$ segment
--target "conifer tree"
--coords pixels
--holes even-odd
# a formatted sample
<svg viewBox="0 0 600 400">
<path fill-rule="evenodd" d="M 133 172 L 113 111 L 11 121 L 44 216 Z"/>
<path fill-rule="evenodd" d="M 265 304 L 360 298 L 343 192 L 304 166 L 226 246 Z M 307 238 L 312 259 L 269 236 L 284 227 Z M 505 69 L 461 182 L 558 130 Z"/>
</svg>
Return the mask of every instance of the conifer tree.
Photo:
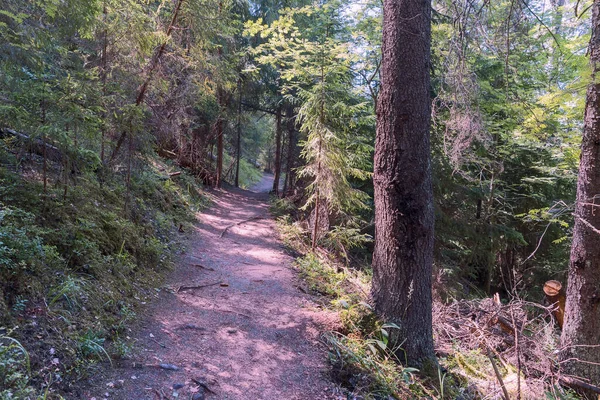
<svg viewBox="0 0 600 400">
<path fill-rule="evenodd" d="M 381 84 L 377 109 L 377 131 L 373 182 L 375 189 L 375 248 L 373 258 L 373 275 L 372 292 L 376 312 L 387 321 L 394 323 L 398 327 L 390 332 L 392 347 L 401 346 L 409 364 L 416 365 L 434 359 L 432 325 L 432 294 L 431 283 L 433 256 L 433 232 L 434 220 L 431 175 L 429 134 L 430 118 L 430 59 L 431 5 L 429 0 L 384 0 Z"/>
</svg>

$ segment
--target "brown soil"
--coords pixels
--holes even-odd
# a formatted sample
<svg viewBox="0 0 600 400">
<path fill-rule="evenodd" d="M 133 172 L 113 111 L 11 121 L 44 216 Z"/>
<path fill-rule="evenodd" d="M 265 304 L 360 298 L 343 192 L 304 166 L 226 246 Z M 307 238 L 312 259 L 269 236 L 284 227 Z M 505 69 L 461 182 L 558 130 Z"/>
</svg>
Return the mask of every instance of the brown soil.
<svg viewBox="0 0 600 400">
<path fill-rule="evenodd" d="M 274 222 L 268 212 L 266 191 L 271 187 L 272 176 L 266 175 L 253 192 L 234 189 L 214 191 L 214 206 L 198 217 L 198 223 L 188 252 L 184 255 L 169 281 L 169 290 L 163 290 L 154 304 L 150 305 L 141 327 L 135 334 L 136 348 L 131 359 L 87 382 L 82 399 L 112 399 L 338 399 L 339 389 L 329 380 L 325 348 L 319 341 L 321 332 L 334 328 L 338 320 L 335 314 L 320 309 L 312 299 L 298 289 L 298 280 L 292 267 L 292 258 L 285 253 L 274 228 Z M 177 370 L 164 369 L 160 364 L 175 366 Z"/>
</svg>

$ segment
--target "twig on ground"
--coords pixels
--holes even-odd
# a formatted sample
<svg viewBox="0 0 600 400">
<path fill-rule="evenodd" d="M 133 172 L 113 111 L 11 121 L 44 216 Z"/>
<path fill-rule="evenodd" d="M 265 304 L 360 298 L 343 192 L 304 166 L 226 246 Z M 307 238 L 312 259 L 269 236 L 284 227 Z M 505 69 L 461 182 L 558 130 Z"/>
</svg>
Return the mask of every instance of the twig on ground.
<svg viewBox="0 0 600 400">
<path fill-rule="evenodd" d="M 223 230 L 219 236 L 221 239 L 227 231 L 232 227 L 241 225 L 251 221 L 264 219 L 267 217 L 263 216 L 255 216 L 248 219 L 232 224 L 228 226 Z"/>
<path fill-rule="evenodd" d="M 150 338 L 150 340 L 154 342 L 160 346 L 160 347 L 165 348 L 166 348 L 166 345 L 160 342 L 153 338 Z"/>
<path fill-rule="evenodd" d="M 202 269 L 204 269 L 210 271 L 214 271 L 216 270 L 210 267 L 207 267 L 200 264 L 192 264 L 192 266 Z"/>
<path fill-rule="evenodd" d="M 215 282 L 207 284 L 190 286 L 179 286 L 177 290 L 176 289 L 176 293 L 178 293 L 185 290 L 198 289 L 199 289 L 212 286 L 219 285 L 223 283 L 222 281 L 217 281 L 219 282 Z"/>
<path fill-rule="evenodd" d="M 493 358 L 489 348 L 490 347 L 486 346 L 486 353 L 489 360 L 492 365 L 494 372 L 503 392 L 504 398 L 504 400 L 510 400 L 510 397 L 507 390 L 499 370 Z"/>
</svg>

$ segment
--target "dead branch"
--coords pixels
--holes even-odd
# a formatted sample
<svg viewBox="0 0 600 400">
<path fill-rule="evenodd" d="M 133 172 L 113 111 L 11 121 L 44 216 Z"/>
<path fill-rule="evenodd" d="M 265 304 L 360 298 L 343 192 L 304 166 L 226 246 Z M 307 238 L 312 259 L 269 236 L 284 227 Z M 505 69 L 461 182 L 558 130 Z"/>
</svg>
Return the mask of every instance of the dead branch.
<svg viewBox="0 0 600 400">
<path fill-rule="evenodd" d="M 202 269 L 204 269 L 210 271 L 215 271 L 214 269 L 210 267 L 206 267 L 200 264 L 192 264 L 192 266 Z"/>
<path fill-rule="evenodd" d="M 493 368 L 494 372 L 503 392 L 504 396 L 504 400 L 510 400 L 510 397 L 507 390 L 501 375 L 495 362 L 491 354 L 490 350 L 488 346 L 486 346 L 486 354 Z"/>
<path fill-rule="evenodd" d="M 28 135 L 16 131 L 8 128 L 0 129 L 0 137 L 3 138 L 9 136 L 15 137 L 18 142 L 23 146 L 28 146 L 30 151 L 41 156 L 45 152 L 48 159 L 58 162 L 62 162 L 63 154 L 59 149 L 51 144 L 39 138 L 32 138 Z"/>
<path fill-rule="evenodd" d="M 574 389 L 581 389 L 599 394 L 600 394 L 600 387 L 592 385 L 575 378 L 571 377 L 562 376 L 558 379 L 560 383 L 565 385 Z"/>
<path fill-rule="evenodd" d="M 182 292 L 180 291 L 188 290 L 199 289 L 207 287 L 219 285 L 223 283 L 224 282 L 218 281 L 220 282 L 215 282 L 207 284 L 200 285 L 186 286 L 179 286 L 176 292 L 177 293 Z"/>
<path fill-rule="evenodd" d="M 237 226 L 256 220 L 261 220 L 267 218 L 263 216 L 255 216 L 248 219 L 232 224 L 228 226 L 223 230 L 219 236 L 221 239 L 229 229 L 235 226 Z"/>
<path fill-rule="evenodd" d="M 165 33 L 166 39 L 157 50 L 156 52 L 150 61 L 146 70 L 147 71 L 145 79 L 138 89 L 138 93 L 135 104 L 136 106 L 140 106 L 143 102 L 147 92 L 148 87 L 153 78 L 156 69 L 162 56 L 165 51 L 169 39 L 177 21 L 178 15 L 181 9 L 184 0 L 178 0 L 175 7 L 170 24 Z M 110 161 L 113 161 L 116 157 L 126 137 L 128 132 L 127 130 L 123 130 L 110 157 Z"/>
</svg>

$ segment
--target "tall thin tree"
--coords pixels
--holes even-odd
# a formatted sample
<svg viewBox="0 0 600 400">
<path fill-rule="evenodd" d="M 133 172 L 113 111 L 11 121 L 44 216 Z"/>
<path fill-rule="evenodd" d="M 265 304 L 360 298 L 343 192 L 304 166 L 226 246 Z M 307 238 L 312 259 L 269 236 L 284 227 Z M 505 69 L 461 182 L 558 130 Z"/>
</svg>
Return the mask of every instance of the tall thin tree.
<svg viewBox="0 0 600 400">
<path fill-rule="evenodd" d="M 276 125 L 275 140 L 276 144 L 274 172 L 274 179 L 273 184 L 272 191 L 277 197 L 279 193 L 279 188 L 281 169 L 281 160 L 282 138 L 282 108 L 280 104 L 276 111 Z"/>
<path fill-rule="evenodd" d="M 372 292 L 376 312 L 386 320 L 397 325 L 399 329 L 392 329 L 392 344 L 402 346 L 409 364 L 419 365 L 428 359 L 433 360 L 431 273 L 433 258 L 433 237 L 434 217 L 430 159 L 430 75 L 431 0 L 384 0 L 383 38 L 382 47 L 381 88 L 378 98 L 376 144 L 374 167 L 374 186 L 376 238 L 373 262 L 373 279 Z"/>
<path fill-rule="evenodd" d="M 595 0 L 592 7 L 592 34 L 588 50 L 592 71 L 592 80 L 587 89 L 587 93 L 579 172 L 577 187 L 577 200 L 575 210 L 575 221 L 569 267 L 565 321 L 561 339 L 563 351 L 561 357 L 563 370 L 569 375 L 585 377 L 597 386 L 600 382 L 600 298 L 600 151 L 600 0 Z"/>
</svg>

